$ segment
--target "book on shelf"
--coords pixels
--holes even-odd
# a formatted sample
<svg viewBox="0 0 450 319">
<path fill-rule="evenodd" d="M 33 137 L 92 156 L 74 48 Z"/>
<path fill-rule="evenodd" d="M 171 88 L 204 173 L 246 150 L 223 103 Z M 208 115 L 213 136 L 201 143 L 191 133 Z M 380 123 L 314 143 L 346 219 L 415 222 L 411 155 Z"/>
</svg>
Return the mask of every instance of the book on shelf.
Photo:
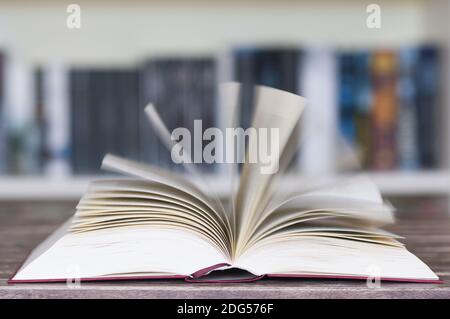
<svg viewBox="0 0 450 319">
<path fill-rule="evenodd" d="M 335 56 L 332 50 L 322 48 L 318 49 L 305 50 L 303 56 L 301 66 L 298 72 L 300 78 L 299 83 L 300 87 L 299 91 L 308 101 L 308 106 L 301 118 L 299 148 L 299 170 L 302 174 L 311 175 L 329 175 L 334 173 L 336 169 L 335 160 L 337 156 L 337 136 L 338 131 L 337 127 L 338 117 L 337 111 L 336 62 Z"/>
<path fill-rule="evenodd" d="M 49 176 L 68 176 L 71 174 L 70 155 L 70 118 L 69 73 L 68 67 L 64 64 L 60 62 L 55 62 L 42 67 L 42 90 L 44 126 L 45 127 L 44 140 L 44 148 L 45 160 L 44 173 Z"/>
<path fill-rule="evenodd" d="M 437 167 L 439 164 L 440 152 L 441 148 L 439 143 L 440 141 L 439 137 L 441 132 L 438 128 L 442 122 L 440 120 L 441 113 L 439 108 L 440 98 L 439 89 L 440 91 L 440 50 L 434 46 L 429 45 L 418 48 L 418 58 L 416 78 L 417 88 L 417 115 L 418 123 L 417 123 L 420 164 L 422 168 L 428 169 Z"/>
<path fill-rule="evenodd" d="M 162 119 L 170 130 L 183 126 L 193 132 L 194 128 L 194 120 L 202 120 L 203 127 L 217 127 L 215 82 L 216 78 L 216 62 L 214 57 L 205 57 L 167 58 L 156 58 L 145 63 L 141 69 L 140 102 L 142 110 L 150 99 L 154 102 Z M 152 127 L 145 120 L 141 119 L 140 123 L 140 136 L 141 158 L 145 162 L 158 165 L 164 168 L 176 170 L 180 167 L 173 165 L 170 155 L 166 151 L 165 147 L 158 139 Z M 207 165 L 200 165 L 201 169 L 213 172 L 215 166 Z"/>
<path fill-rule="evenodd" d="M 132 159 L 139 159 L 139 136 L 138 113 L 139 103 L 138 99 L 139 85 L 139 76 L 138 71 L 132 68 L 72 68 L 69 73 L 71 121 L 71 158 L 74 174 L 91 174 L 98 173 L 98 168 L 102 160 L 102 156 L 107 152 L 113 152 Z"/>
<path fill-rule="evenodd" d="M 236 191 L 227 204 L 204 192 L 208 185 L 195 185 L 189 176 L 108 154 L 103 161 L 103 168 L 127 175 L 125 179 L 103 180 L 93 182 L 78 204 L 75 215 L 57 231 L 35 249 L 9 282 L 13 283 L 66 281 L 169 278 L 183 278 L 188 281 L 217 282 L 253 281 L 265 277 L 307 277 L 364 279 L 376 276 L 383 280 L 439 283 L 437 275 L 399 241 L 400 237 L 378 228 L 394 221 L 392 206 L 383 201 L 377 188 L 368 178 L 361 176 L 326 184 L 300 184 L 289 193 L 278 194 L 277 177 L 284 172 L 287 154 L 293 155 L 291 137 L 306 105 L 306 100 L 298 95 L 268 87 L 256 87 L 254 94 L 257 98 L 252 128 L 275 128 L 279 130 L 280 170 L 269 174 L 262 173 L 263 162 L 244 162 Z M 150 105 L 145 109 L 160 138 L 170 139 L 154 107 Z M 221 86 L 230 101 L 239 97 L 240 86 L 234 82 Z M 257 141 L 251 138 L 245 149 L 249 156 L 258 150 Z M 196 170 L 190 166 L 189 171 L 196 175 Z M 277 117 L 273 112 L 276 105 Z"/>
<path fill-rule="evenodd" d="M 371 130 L 372 93 L 371 89 L 370 70 L 370 64 L 371 54 L 366 51 L 361 50 L 353 52 L 339 52 L 337 56 L 338 63 L 339 121 L 339 125 L 344 138 L 354 149 L 359 159 L 360 164 L 362 168 L 368 168 L 371 157 L 370 153 L 372 149 Z"/>
<path fill-rule="evenodd" d="M 242 83 L 243 89 L 241 93 L 241 106 L 240 122 L 244 128 L 250 126 L 254 111 L 252 107 L 254 103 L 253 89 L 254 85 L 263 85 L 273 87 L 293 93 L 297 93 L 300 86 L 298 73 L 301 53 L 299 49 L 295 48 L 279 48 L 275 47 L 271 48 L 243 47 L 234 50 L 233 59 L 233 80 Z"/>
<path fill-rule="evenodd" d="M 397 110 L 397 102 L 396 77 L 397 63 L 395 53 L 387 51 L 374 52 L 372 63 L 373 91 L 372 132 L 373 142 L 371 168 L 378 170 L 386 170 L 395 168 L 397 160 L 396 140 Z"/>
<path fill-rule="evenodd" d="M 398 117 L 397 134 L 398 164 L 401 169 L 408 170 L 417 169 L 420 165 L 418 144 L 417 94 L 416 74 L 418 57 L 417 50 L 413 48 L 403 48 L 398 55 L 398 83 L 397 87 L 398 103 Z"/>
<path fill-rule="evenodd" d="M 41 173 L 42 156 L 41 149 L 42 149 L 41 114 L 41 104 L 36 100 L 37 78 L 30 63 L 17 57 L 10 57 L 6 60 L 5 71 L 5 96 L 3 113 L 4 127 L 8 145 L 7 158 L 8 172 L 12 174 L 30 174 L 32 175 Z"/>
<path fill-rule="evenodd" d="M 302 50 L 296 47 L 250 47 L 239 47 L 233 50 L 232 59 L 232 80 L 241 83 L 242 87 L 240 95 L 240 114 L 235 115 L 239 118 L 239 123 L 244 129 L 251 125 L 254 115 L 255 96 L 254 95 L 254 85 L 263 85 L 279 89 L 296 94 L 300 93 L 301 86 Z M 289 166 L 291 171 L 298 169 L 299 163 L 297 154 L 294 155 Z M 299 135 L 301 135 L 297 126 L 296 133 L 291 134 L 298 144 L 300 142 Z"/>
</svg>

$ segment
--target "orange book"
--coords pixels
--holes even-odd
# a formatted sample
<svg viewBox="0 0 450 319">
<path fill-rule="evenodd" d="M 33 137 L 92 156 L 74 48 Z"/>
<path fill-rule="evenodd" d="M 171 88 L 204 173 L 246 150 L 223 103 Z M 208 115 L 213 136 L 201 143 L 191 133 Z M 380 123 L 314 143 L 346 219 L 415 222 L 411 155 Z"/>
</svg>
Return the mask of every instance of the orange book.
<svg viewBox="0 0 450 319">
<path fill-rule="evenodd" d="M 394 53 L 390 52 L 378 52 L 374 54 L 372 62 L 373 92 L 373 100 L 372 121 L 373 133 L 372 140 L 373 144 L 372 155 L 372 168 L 378 170 L 385 170 L 395 168 L 397 158 L 395 138 L 396 133 L 397 111 L 396 82 L 396 76 L 397 62 Z"/>
</svg>

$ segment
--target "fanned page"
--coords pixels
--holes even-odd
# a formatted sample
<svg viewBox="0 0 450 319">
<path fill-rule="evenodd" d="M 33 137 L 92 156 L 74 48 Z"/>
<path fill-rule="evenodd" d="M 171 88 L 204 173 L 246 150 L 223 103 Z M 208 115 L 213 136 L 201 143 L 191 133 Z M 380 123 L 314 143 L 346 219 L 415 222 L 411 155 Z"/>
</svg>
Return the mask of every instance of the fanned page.
<svg viewBox="0 0 450 319">
<path fill-rule="evenodd" d="M 377 228 L 376 226 L 394 222 L 392 208 L 389 204 L 384 203 L 374 184 L 367 177 L 361 176 L 356 178 L 338 182 L 323 188 L 309 190 L 288 199 L 265 212 L 243 248 L 243 252 L 236 260 L 234 266 L 257 275 L 296 277 L 368 278 L 376 276 L 385 280 L 400 280 L 422 282 L 434 282 L 439 279 L 428 266 L 410 252 L 397 240 L 401 237 Z"/>
</svg>

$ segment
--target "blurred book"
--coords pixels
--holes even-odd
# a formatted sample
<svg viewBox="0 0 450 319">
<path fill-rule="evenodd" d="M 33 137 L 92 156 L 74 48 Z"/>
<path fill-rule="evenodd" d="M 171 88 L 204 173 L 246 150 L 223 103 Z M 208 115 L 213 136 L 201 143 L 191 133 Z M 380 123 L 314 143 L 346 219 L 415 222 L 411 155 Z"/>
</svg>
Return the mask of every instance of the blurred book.
<svg viewBox="0 0 450 319">
<path fill-rule="evenodd" d="M 6 132 L 7 144 L 9 148 L 7 152 L 7 160 L 8 172 L 12 174 L 39 174 L 42 170 L 42 162 L 41 151 L 42 147 L 41 122 L 41 107 L 36 100 L 36 82 L 37 78 L 34 77 L 33 68 L 31 64 L 16 57 L 9 57 L 5 67 L 5 95 L 4 114 L 3 118 Z"/>
<path fill-rule="evenodd" d="M 398 103 L 397 147 L 398 149 L 398 162 L 399 168 L 406 170 L 416 169 L 420 166 L 418 142 L 418 132 L 417 128 L 418 124 L 417 111 L 417 85 L 416 81 L 417 73 L 418 53 L 415 48 L 404 48 L 399 52 L 398 59 L 398 83 L 397 87 Z"/>
<path fill-rule="evenodd" d="M 397 158 L 396 147 L 397 102 L 396 87 L 397 80 L 396 77 L 397 63 L 395 54 L 393 52 L 381 51 L 374 53 L 371 67 L 373 86 L 372 138 L 373 146 L 371 160 L 371 168 L 377 170 L 383 170 L 395 168 Z"/>
<path fill-rule="evenodd" d="M 357 154 L 362 168 L 368 168 L 370 159 L 373 154 L 371 154 L 372 145 L 371 132 L 372 93 L 370 65 L 371 54 L 367 51 L 359 51 L 351 52 L 338 52 L 337 56 L 338 62 L 339 119 L 339 125 L 343 136 L 353 148 Z"/>
<path fill-rule="evenodd" d="M 61 63 L 52 63 L 41 68 L 42 78 L 42 85 L 40 86 L 42 98 L 44 116 L 45 136 L 44 154 L 45 158 L 45 162 L 44 173 L 50 176 L 66 176 L 71 173 L 70 156 L 70 112 L 69 89 L 69 71 L 67 66 Z"/>
<path fill-rule="evenodd" d="M 241 83 L 241 88 L 237 126 L 246 129 L 252 126 L 255 106 L 257 102 L 254 95 L 254 85 L 261 85 L 270 87 L 296 94 L 300 94 L 301 84 L 300 86 L 301 58 L 302 53 L 297 47 L 242 47 L 236 48 L 233 52 L 233 80 Z M 285 164 L 289 166 L 291 172 L 298 169 L 298 154 L 295 154 L 290 162 Z M 296 129 L 297 133 L 292 135 L 293 143 L 300 143 L 299 138 L 299 125 Z M 274 104 L 274 108 L 278 107 Z M 297 152 L 298 148 L 294 150 Z"/>
<path fill-rule="evenodd" d="M 194 120 L 201 120 L 203 130 L 218 126 L 216 114 L 216 62 L 214 57 L 187 57 L 185 58 L 160 58 L 151 60 L 144 64 L 141 70 L 140 97 L 140 106 L 142 110 L 149 103 L 153 103 L 170 132 L 179 126 L 188 129 L 191 133 L 191 139 L 194 139 Z M 182 166 L 176 164 L 172 161 L 170 151 L 159 140 L 154 130 L 145 118 L 141 116 L 140 125 L 140 134 L 141 158 L 144 162 L 158 165 L 169 169 L 182 170 Z M 198 163 L 199 168 L 204 171 L 214 171 L 214 165 L 202 164 Z M 197 149 L 192 149 L 193 156 L 202 151 Z"/>
<path fill-rule="evenodd" d="M 439 136 L 439 120 L 442 115 L 439 111 L 440 83 L 440 76 L 439 71 L 441 67 L 440 60 L 440 54 L 438 48 L 431 46 L 425 46 L 418 49 L 417 76 L 416 75 L 417 91 L 417 108 L 418 130 L 418 139 L 420 163 L 421 167 L 426 168 L 435 168 L 439 163 L 439 150 L 441 150 Z"/>
<path fill-rule="evenodd" d="M 236 48 L 233 55 L 234 63 L 234 80 L 242 83 L 241 101 L 240 126 L 244 128 L 250 127 L 252 121 L 254 100 L 253 91 L 254 85 L 261 85 L 268 86 L 293 93 L 298 93 L 299 85 L 299 80 L 298 69 L 300 58 L 300 51 L 296 48 L 257 48 L 250 47 L 246 48 Z"/>
<path fill-rule="evenodd" d="M 299 168 L 301 173 L 310 175 L 325 174 L 333 174 L 335 169 L 337 122 L 338 118 L 337 114 L 336 61 L 333 50 L 321 49 L 305 50 L 303 57 L 299 73 L 300 79 L 300 88 L 299 90 L 308 101 L 308 105 L 302 116 L 300 124 L 300 152 L 299 159 L 300 163 Z"/>
<path fill-rule="evenodd" d="M 103 68 L 101 69 L 71 69 L 70 74 L 71 133 L 72 166 L 75 174 L 91 174 L 98 173 L 103 154 L 108 152 L 137 159 L 139 151 L 138 139 L 139 135 L 138 118 L 138 97 L 139 79 L 138 72 L 134 69 Z"/>
</svg>

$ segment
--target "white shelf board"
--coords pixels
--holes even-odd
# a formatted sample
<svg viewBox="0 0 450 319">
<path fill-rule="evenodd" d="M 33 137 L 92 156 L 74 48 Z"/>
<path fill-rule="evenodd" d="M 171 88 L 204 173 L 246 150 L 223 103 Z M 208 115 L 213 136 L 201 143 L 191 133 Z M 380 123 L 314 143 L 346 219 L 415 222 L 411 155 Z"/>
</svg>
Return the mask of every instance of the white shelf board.
<svg viewBox="0 0 450 319">
<path fill-rule="evenodd" d="M 39 177 L 0 177 L 0 200 L 22 200 L 43 199 L 66 200 L 71 200 L 78 199 L 86 190 L 89 183 L 93 178 L 89 177 L 73 177 L 61 178 Z"/>
<path fill-rule="evenodd" d="M 83 177 L 52 178 L 46 177 L 0 177 L 0 200 L 78 200 L 85 191 L 90 181 L 104 177 L 92 176 L 87 176 Z M 446 171 L 431 171 L 429 172 L 402 172 L 368 173 L 369 177 L 377 184 L 384 195 L 406 195 L 410 196 L 421 195 L 443 195 L 450 196 L 450 172 Z M 209 187 L 210 185 L 219 196 L 226 196 L 228 191 L 227 184 L 223 183 L 220 177 L 211 177 L 207 177 Z M 281 185 L 282 189 L 293 191 L 298 184 L 301 183 L 301 177 L 297 176 L 287 176 L 283 181 Z"/>
</svg>

